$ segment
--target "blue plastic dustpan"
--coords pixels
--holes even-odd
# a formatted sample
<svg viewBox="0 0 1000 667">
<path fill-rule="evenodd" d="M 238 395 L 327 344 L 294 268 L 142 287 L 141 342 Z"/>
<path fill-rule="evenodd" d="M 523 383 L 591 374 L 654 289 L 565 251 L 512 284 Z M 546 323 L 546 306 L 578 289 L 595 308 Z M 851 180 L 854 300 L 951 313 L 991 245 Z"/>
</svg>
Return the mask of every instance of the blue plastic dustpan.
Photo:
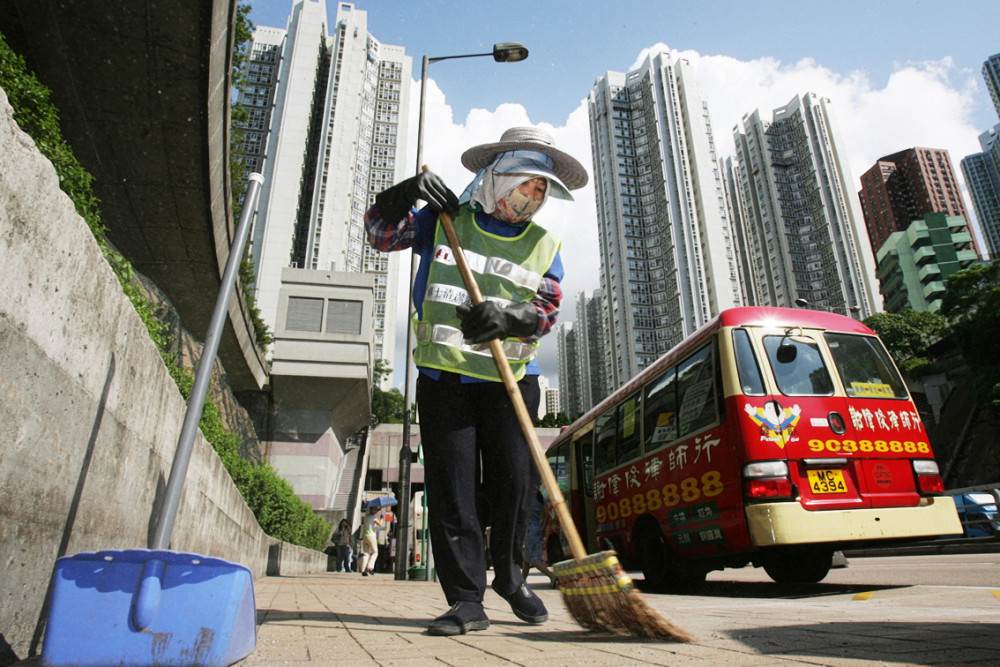
<svg viewBox="0 0 1000 667">
<path fill-rule="evenodd" d="M 256 646 L 256 610 L 252 571 L 248 567 L 217 558 L 169 551 L 137 549 L 82 553 L 58 559 L 55 567 L 51 602 L 40 664 L 47 667 L 174 666 L 229 666 L 250 654 Z"/>
</svg>

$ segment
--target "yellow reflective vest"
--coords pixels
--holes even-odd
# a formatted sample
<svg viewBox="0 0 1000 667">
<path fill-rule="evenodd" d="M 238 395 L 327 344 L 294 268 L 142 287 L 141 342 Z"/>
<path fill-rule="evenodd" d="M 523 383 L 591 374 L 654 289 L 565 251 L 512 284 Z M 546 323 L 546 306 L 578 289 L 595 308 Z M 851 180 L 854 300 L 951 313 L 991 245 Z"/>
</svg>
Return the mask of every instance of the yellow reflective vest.
<svg viewBox="0 0 1000 667">
<path fill-rule="evenodd" d="M 422 318 L 414 317 L 416 345 L 414 360 L 417 366 L 453 372 L 485 380 L 502 381 L 488 344 L 470 345 L 464 339 L 455 306 L 472 303 L 442 225 L 438 220 L 435 233 L 435 246 L 422 306 Z M 559 239 L 531 221 L 517 237 L 502 237 L 483 231 L 475 222 L 475 212 L 464 206 L 454 221 L 455 230 L 470 268 L 485 299 L 492 300 L 505 307 L 530 300 L 536 295 L 544 274 L 550 267 L 560 247 Z M 521 380 L 529 361 L 534 358 L 538 342 L 527 343 L 516 336 L 503 340 L 503 347 L 516 379 Z"/>
</svg>

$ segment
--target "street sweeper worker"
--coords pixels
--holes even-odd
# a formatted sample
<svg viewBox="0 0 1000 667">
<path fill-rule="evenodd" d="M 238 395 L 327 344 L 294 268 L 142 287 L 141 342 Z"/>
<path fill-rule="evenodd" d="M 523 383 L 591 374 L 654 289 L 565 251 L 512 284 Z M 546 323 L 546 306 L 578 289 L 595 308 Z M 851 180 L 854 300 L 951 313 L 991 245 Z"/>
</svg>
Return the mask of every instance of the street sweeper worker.
<svg viewBox="0 0 1000 667">
<path fill-rule="evenodd" d="M 462 164 L 477 175 L 458 198 L 438 176 L 427 170 L 380 193 L 364 218 L 372 247 L 385 252 L 412 248 L 421 259 L 413 287 L 415 340 L 414 362 L 419 369 L 416 392 L 424 457 L 429 527 L 437 574 L 450 609 L 429 623 L 430 635 L 454 635 L 487 628 L 490 622 L 483 609 L 487 566 L 483 535 L 487 522 L 490 528 L 489 554 L 494 570 L 493 590 L 510 604 L 515 616 L 528 623 L 543 623 L 549 616 L 543 603 L 525 583 L 520 569 L 525 532 L 540 478 L 488 343 L 499 337 L 529 413 L 536 413 L 540 398 L 536 352 L 539 339 L 550 331 L 558 314 L 563 274 L 559 239 L 532 221 L 549 197 L 572 200 L 569 191 L 584 186 L 588 177 L 580 162 L 555 147 L 551 136 L 537 128 L 519 127 L 505 131 L 498 142 L 472 147 L 461 156 Z M 485 300 L 474 307 L 438 216 L 442 211 L 452 215 L 455 230 Z M 419 199 L 427 203 L 422 209 L 414 209 Z"/>
</svg>

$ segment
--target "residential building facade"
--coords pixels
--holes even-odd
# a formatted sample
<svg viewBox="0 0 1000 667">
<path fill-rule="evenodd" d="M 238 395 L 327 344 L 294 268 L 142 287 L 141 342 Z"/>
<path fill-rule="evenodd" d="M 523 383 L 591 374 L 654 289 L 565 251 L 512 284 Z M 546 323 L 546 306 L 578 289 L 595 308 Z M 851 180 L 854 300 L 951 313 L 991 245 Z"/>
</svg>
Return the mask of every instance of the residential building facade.
<svg viewBox="0 0 1000 667">
<path fill-rule="evenodd" d="M 577 294 L 575 306 L 578 356 L 582 359 L 581 388 L 581 404 L 578 411 L 566 414 L 571 417 L 581 414 L 591 409 L 611 393 L 608 378 L 608 339 L 605 320 L 603 289 L 581 291 Z"/>
<path fill-rule="evenodd" d="M 598 78 L 588 98 L 601 262 L 601 286 L 605 303 L 609 388 L 616 389 L 719 312 L 742 303 L 734 246 L 708 109 L 697 87 L 691 64 L 669 52 L 651 54 L 629 73 L 610 72 Z"/>
<path fill-rule="evenodd" d="M 583 376 L 584 372 L 581 355 L 578 350 L 577 339 L 578 331 L 574 322 L 558 322 L 556 326 L 557 352 L 560 395 L 560 410 L 568 416 L 573 417 L 584 411 L 583 389 L 584 385 Z"/>
<path fill-rule="evenodd" d="M 560 393 L 560 389 L 558 388 L 547 387 L 543 393 L 543 399 L 542 404 L 544 407 L 544 412 L 543 417 L 548 414 L 558 414 L 561 410 Z"/>
<path fill-rule="evenodd" d="M 978 138 L 983 152 L 965 157 L 961 162 L 961 166 L 986 247 L 985 251 L 994 259 L 1000 258 L 1000 124 L 996 124 L 992 129 L 982 133 Z"/>
<path fill-rule="evenodd" d="M 878 276 L 887 312 L 897 313 L 905 309 L 936 312 L 940 309 L 948 276 L 969 266 L 979 258 L 971 243 L 973 239 L 966 220 L 960 216 L 950 216 L 944 213 L 930 213 L 915 221 L 905 230 L 893 233 L 880 248 L 878 255 Z"/>
<path fill-rule="evenodd" d="M 759 109 L 745 116 L 735 129 L 736 159 L 730 164 L 734 172 L 730 180 L 739 198 L 740 221 L 736 236 L 745 239 L 747 268 L 753 284 L 751 305 L 791 307 L 805 303 L 812 307 L 862 319 L 882 309 L 875 281 L 875 261 L 865 231 L 849 167 L 829 100 L 808 92 L 794 98 L 786 105 L 774 110 L 770 119 L 764 118 Z"/>
<path fill-rule="evenodd" d="M 560 410 L 572 419 L 585 413 L 610 394 L 607 381 L 607 339 L 603 314 L 604 302 L 602 290 L 584 290 L 577 294 L 575 304 L 576 322 L 559 323 L 557 343 L 558 347 L 560 394 Z"/>
<path fill-rule="evenodd" d="M 985 82 L 998 116 L 1000 116 L 1000 53 L 990 56 L 984 63 L 982 72 Z"/>
<path fill-rule="evenodd" d="M 858 194 L 873 254 L 877 252 L 893 232 L 905 230 L 914 221 L 929 213 L 939 212 L 969 220 L 969 215 L 962 198 L 961 189 L 947 150 L 915 147 L 880 158 L 861 178 L 861 189 Z"/>
<path fill-rule="evenodd" d="M 346 2 L 338 3 L 334 22 L 328 22 L 325 1 L 295 0 L 286 29 L 259 27 L 253 35 L 247 89 L 238 99 L 250 113 L 244 136 L 248 171 L 262 172 L 264 179 L 249 247 L 256 271 L 255 294 L 265 324 L 274 329 L 283 268 L 372 274 L 375 280 L 374 325 L 374 355 L 392 365 L 395 339 L 396 285 L 399 257 L 370 249 L 365 239 L 363 215 L 377 193 L 405 176 L 404 156 L 412 62 L 401 47 L 383 44 L 367 31 L 367 13 Z"/>
</svg>

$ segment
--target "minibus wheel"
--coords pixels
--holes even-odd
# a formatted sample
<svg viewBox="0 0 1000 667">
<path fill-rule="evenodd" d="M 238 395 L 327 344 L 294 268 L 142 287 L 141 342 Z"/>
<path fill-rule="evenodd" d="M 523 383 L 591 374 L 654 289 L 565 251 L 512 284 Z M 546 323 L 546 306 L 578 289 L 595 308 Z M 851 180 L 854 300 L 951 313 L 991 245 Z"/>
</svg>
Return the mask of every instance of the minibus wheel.
<svg viewBox="0 0 1000 667">
<path fill-rule="evenodd" d="M 658 592 L 694 593 L 703 585 L 707 572 L 691 567 L 680 560 L 672 551 L 661 529 L 654 522 L 650 521 L 637 525 L 634 541 L 635 551 L 646 582 L 651 589 Z"/>
<path fill-rule="evenodd" d="M 763 561 L 763 568 L 770 578 L 777 583 L 788 584 L 817 583 L 826 577 L 831 567 L 833 553 L 832 549 L 826 547 L 806 546 L 791 546 L 772 551 Z"/>
</svg>

